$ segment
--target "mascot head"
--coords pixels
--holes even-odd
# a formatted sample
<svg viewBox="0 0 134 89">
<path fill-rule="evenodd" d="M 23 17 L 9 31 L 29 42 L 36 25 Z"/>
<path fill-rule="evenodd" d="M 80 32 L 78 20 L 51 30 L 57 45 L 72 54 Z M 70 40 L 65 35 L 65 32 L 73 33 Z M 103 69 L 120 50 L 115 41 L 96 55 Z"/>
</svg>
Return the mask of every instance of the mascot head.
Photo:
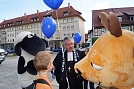
<svg viewBox="0 0 134 89">
<path fill-rule="evenodd" d="M 121 26 L 119 21 L 117 17 L 114 13 L 110 12 L 109 15 L 103 12 L 100 15 L 103 26 L 108 30 L 110 31 L 106 33 L 99 37 L 93 45 L 88 53 L 82 60 L 75 64 L 75 72 L 81 74 L 82 77 L 97 84 L 103 88 L 103 89 L 107 89 L 110 87 L 115 87 L 119 89 L 132 89 L 130 88 L 134 87 L 134 33 L 133 33 L 130 31 L 121 29 Z"/>
<path fill-rule="evenodd" d="M 22 49 L 28 53 L 34 56 L 38 53 L 37 52 L 45 50 L 46 47 L 48 46 L 47 41 L 44 40 L 40 38 L 33 33 L 26 31 L 22 31 L 24 32 L 21 32 L 16 36 L 14 46 L 15 44 L 15 51 L 18 56 L 22 55 L 21 54 L 21 51 Z"/>
</svg>

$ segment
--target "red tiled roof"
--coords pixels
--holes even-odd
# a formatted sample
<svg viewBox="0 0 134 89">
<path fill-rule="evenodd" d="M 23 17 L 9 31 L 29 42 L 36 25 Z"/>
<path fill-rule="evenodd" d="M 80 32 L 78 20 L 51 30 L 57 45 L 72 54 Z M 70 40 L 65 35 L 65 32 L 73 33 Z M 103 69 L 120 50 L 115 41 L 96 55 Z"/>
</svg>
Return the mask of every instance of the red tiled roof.
<svg viewBox="0 0 134 89">
<path fill-rule="evenodd" d="M 118 16 L 122 16 L 123 22 L 122 20 L 121 24 L 134 24 L 134 21 L 130 21 L 129 19 L 129 15 L 134 15 L 134 7 L 124 7 L 122 8 L 113 8 L 98 10 L 92 10 L 92 16 L 93 26 L 96 27 L 100 27 L 103 25 L 100 23 L 100 19 L 98 15 L 101 13 L 99 12 L 107 12 L 105 13 L 109 14 L 109 12 L 113 12 Z"/>
<path fill-rule="evenodd" d="M 18 24 L 15 22 L 19 21 L 23 21 L 23 24 L 27 24 L 30 23 L 41 22 L 46 15 L 52 15 L 52 18 L 57 19 L 56 12 L 56 11 L 46 10 L 48 11 L 40 12 L 37 10 L 37 13 L 28 15 L 25 14 L 24 16 L 20 17 L 7 20 L 4 20 L 1 24 L 0 22 L 1 28 L 5 28 L 12 27 L 7 25 L 9 24 L 7 23 L 14 23 L 14 25 L 12 26 L 22 25 L 22 24 Z M 81 12 L 80 12 L 76 10 L 71 6 L 67 6 L 69 7 L 65 7 L 57 9 L 57 13 L 59 19 L 64 18 L 76 16 L 80 17 L 84 22 L 86 20 L 81 16 Z M 39 18 L 39 20 L 37 21 L 32 21 L 30 20 L 34 18 Z M 66 16 L 64 16 L 64 12 L 68 12 L 68 15 Z M 5 27 L 4 26 L 5 24 Z"/>
</svg>

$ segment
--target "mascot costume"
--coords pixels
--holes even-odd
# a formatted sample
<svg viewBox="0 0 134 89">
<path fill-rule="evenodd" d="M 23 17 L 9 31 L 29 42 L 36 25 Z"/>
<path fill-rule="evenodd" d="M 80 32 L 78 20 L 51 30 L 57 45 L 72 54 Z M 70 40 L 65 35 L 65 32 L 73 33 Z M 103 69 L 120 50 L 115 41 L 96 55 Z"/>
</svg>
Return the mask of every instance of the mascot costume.
<svg viewBox="0 0 134 89">
<path fill-rule="evenodd" d="M 75 72 L 78 73 L 84 78 L 98 85 L 103 89 L 108 89 L 111 87 L 115 87 L 118 89 L 132 89 L 134 86 L 134 33 L 130 31 L 121 29 L 121 25 L 117 17 L 114 13 L 110 12 L 109 15 L 107 13 L 101 12 L 102 13 L 100 15 L 103 26 L 110 31 L 106 33 L 99 37 L 93 45 L 88 53 L 82 60 L 75 64 Z"/>
<path fill-rule="evenodd" d="M 35 80 L 37 73 L 37 72 L 34 66 L 33 61 L 34 58 L 37 53 L 37 52 L 45 50 L 46 46 L 48 46 L 47 41 L 44 40 L 40 38 L 33 33 L 26 31 L 22 31 L 24 32 L 21 32 L 16 36 L 15 41 L 15 51 L 18 56 L 19 56 L 18 65 L 17 71 L 18 73 L 18 78 L 20 85 L 20 87 L 24 88 L 31 84 L 33 81 L 34 80 Z"/>
</svg>

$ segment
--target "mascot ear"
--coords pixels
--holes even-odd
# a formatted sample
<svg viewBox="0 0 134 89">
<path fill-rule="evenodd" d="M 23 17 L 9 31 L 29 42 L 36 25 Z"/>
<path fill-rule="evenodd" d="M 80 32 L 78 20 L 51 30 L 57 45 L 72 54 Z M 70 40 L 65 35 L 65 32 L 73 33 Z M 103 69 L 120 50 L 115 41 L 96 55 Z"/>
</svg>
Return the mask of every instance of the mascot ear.
<svg viewBox="0 0 134 89">
<path fill-rule="evenodd" d="M 42 39 L 45 43 L 47 49 L 48 45 L 48 41 L 47 41 L 44 39 Z"/>
<path fill-rule="evenodd" d="M 21 42 L 15 45 L 15 53 L 19 56 L 21 56 Z"/>
</svg>

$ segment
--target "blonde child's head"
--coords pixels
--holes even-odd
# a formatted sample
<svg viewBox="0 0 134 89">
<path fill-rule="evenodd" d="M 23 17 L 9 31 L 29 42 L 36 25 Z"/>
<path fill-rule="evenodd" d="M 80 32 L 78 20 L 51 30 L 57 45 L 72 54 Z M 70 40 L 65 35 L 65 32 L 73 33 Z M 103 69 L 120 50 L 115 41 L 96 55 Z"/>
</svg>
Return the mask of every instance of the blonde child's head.
<svg viewBox="0 0 134 89">
<path fill-rule="evenodd" d="M 38 72 L 43 70 L 47 70 L 51 71 L 53 65 L 52 64 L 52 55 L 50 53 L 43 51 L 41 51 L 37 53 L 35 57 L 33 63 L 34 61 L 34 65 L 35 67 Z"/>
</svg>

